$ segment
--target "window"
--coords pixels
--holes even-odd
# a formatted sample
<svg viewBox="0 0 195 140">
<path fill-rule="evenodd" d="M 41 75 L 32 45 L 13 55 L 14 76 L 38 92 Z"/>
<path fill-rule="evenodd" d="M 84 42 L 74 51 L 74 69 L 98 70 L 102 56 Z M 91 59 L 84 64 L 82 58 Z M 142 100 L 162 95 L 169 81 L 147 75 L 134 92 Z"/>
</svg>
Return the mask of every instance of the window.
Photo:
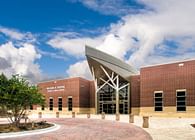
<svg viewBox="0 0 195 140">
<path fill-rule="evenodd" d="M 30 105 L 30 110 L 33 110 L 33 105 Z"/>
<path fill-rule="evenodd" d="M 49 110 L 52 111 L 53 109 L 53 99 L 54 98 L 50 97 L 49 102 Z"/>
<path fill-rule="evenodd" d="M 41 110 L 45 110 L 45 106 L 43 104 L 41 107 Z"/>
<path fill-rule="evenodd" d="M 59 97 L 58 100 L 58 110 L 61 111 L 62 111 L 62 97 Z"/>
<path fill-rule="evenodd" d="M 154 95 L 154 110 L 157 111 L 163 111 L 163 92 L 155 92 Z"/>
<path fill-rule="evenodd" d="M 176 102 L 177 106 L 177 111 L 186 111 L 186 91 L 184 90 L 182 91 L 178 90 L 176 94 L 177 94 L 176 97 L 177 95 L 176 99 L 177 98 Z"/>
<path fill-rule="evenodd" d="M 72 97 L 68 97 L 68 111 L 72 111 Z"/>
</svg>

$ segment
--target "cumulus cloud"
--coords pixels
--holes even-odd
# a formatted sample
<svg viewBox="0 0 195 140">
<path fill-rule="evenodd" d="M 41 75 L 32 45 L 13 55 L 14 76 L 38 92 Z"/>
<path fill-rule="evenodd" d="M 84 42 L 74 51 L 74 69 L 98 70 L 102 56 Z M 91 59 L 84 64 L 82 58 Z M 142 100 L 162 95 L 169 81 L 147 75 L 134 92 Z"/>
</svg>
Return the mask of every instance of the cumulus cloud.
<svg viewBox="0 0 195 140">
<path fill-rule="evenodd" d="M 169 62 L 175 60 L 179 60 L 191 58 L 195 56 L 195 17 L 194 19 L 195 7 L 194 9 L 195 1 L 193 0 L 179 0 L 181 1 L 175 0 L 158 1 L 156 0 L 138 0 L 138 2 L 144 5 L 148 9 L 153 9 L 137 14 L 129 14 L 121 18 L 121 20 L 116 24 L 112 24 L 109 31 L 105 34 L 92 38 L 87 38 L 88 40 L 92 39 L 95 43 L 97 39 L 102 38 L 99 44 L 97 42 L 96 48 L 122 59 L 128 63 L 133 65 L 138 68 L 145 65 L 165 62 Z M 77 37 L 75 42 L 72 40 L 65 40 L 71 42 L 71 52 L 77 50 L 77 44 L 81 44 L 84 46 L 81 42 L 86 42 L 86 38 Z M 83 62 L 78 63 L 82 64 L 84 68 L 87 65 Z M 73 72 L 73 68 L 78 69 L 77 67 L 71 67 Z M 84 53 L 81 50 L 80 53 Z M 69 72 L 70 75 L 73 74 Z M 68 51 L 68 49 L 65 50 Z"/>
<path fill-rule="evenodd" d="M 65 37 L 60 34 L 61 35 L 57 35 L 53 38 L 47 42 L 48 44 L 54 48 L 63 50 L 64 51 L 69 55 L 72 55 L 78 57 L 84 57 L 84 53 L 85 49 L 84 47 L 87 43 L 88 44 L 92 46 L 96 46 L 100 43 L 102 39 L 101 37 L 93 38 L 87 37 L 75 38 L 75 37 L 73 38 Z"/>
<path fill-rule="evenodd" d="M 187 2 L 183 0 L 179 1 L 180 2 L 173 0 L 164 1 L 146 0 L 148 1 L 143 1 L 146 5 L 154 9 L 155 12 L 151 12 L 139 15 L 132 16 L 128 16 L 124 18 L 125 25 L 117 29 L 117 33 L 122 34 L 126 33 L 127 29 L 131 38 L 135 36 L 138 40 L 139 45 L 137 50 L 133 52 L 133 54 L 129 57 L 128 61 L 134 64 L 134 65 L 141 66 L 148 63 L 146 59 L 154 55 L 153 59 L 155 59 L 155 54 L 157 53 L 155 49 L 165 44 L 166 40 L 171 40 L 176 42 L 177 44 L 176 48 L 173 44 L 168 44 L 168 48 L 175 48 L 175 55 L 169 57 L 175 58 L 173 57 L 180 57 L 177 55 L 181 55 L 181 57 L 188 56 L 187 53 L 182 55 L 179 51 L 184 49 L 182 48 L 186 48 L 186 44 L 180 43 L 187 40 L 189 41 L 185 43 L 193 43 L 195 39 L 195 19 L 193 18 L 193 14 L 195 10 L 192 5 L 195 4 L 194 0 L 190 0 Z M 161 48 L 161 53 L 159 55 L 163 55 L 169 52 L 164 52 Z M 128 30 L 128 28 L 134 28 L 135 31 Z M 195 44 L 190 47 L 194 48 Z M 187 51 L 191 52 L 191 48 Z M 183 9 L 185 6 L 187 9 Z"/>
<path fill-rule="evenodd" d="M 16 48 L 12 42 L 9 42 L 1 45 L 0 46 L 0 69 L 0 73 L 3 73 L 9 77 L 12 75 L 17 74 L 21 75 L 25 77 L 34 83 L 35 82 L 41 80 L 41 71 L 38 64 L 35 63 L 35 60 L 40 58 L 42 56 L 36 52 L 35 48 L 32 44 L 24 43 L 22 47 L 18 48 Z"/>
<path fill-rule="evenodd" d="M 106 35 L 104 40 L 100 45 L 96 46 L 96 48 L 104 52 L 114 56 L 120 59 L 124 60 L 125 58 L 126 53 L 127 53 L 129 48 L 128 45 L 132 40 L 130 39 L 125 40 L 125 38 L 123 38 L 120 36 L 116 35 L 112 33 L 111 33 L 107 35 Z"/>
<path fill-rule="evenodd" d="M 1 57 L 0 58 L 0 69 L 5 69 L 11 66 L 7 61 L 5 58 Z"/>
<path fill-rule="evenodd" d="M 69 76 L 72 77 L 84 77 L 88 79 L 91 79 L 92 78 L 90 72 L 88 64 L 86 60 L 82 60 L 84 61 L 80 61 L 74 64 L 70 65 L 68 70 L 66 71 Z"/>
</svg>

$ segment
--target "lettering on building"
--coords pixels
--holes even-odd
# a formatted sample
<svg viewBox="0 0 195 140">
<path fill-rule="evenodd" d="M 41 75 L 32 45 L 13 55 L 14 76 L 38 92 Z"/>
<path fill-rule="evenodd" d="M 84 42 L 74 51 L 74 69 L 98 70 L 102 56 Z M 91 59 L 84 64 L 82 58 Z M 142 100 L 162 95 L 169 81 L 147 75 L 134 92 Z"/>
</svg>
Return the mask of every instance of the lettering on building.
<svg viewBox="0 0 195 140">
<path fill-rule="evenodd" d="M 45 88 L 47 89 L 47 92 L 53 92 L 60 91 L 64 91 L 65 87 L 66 86 L 53 86 Z"/>
</svg>

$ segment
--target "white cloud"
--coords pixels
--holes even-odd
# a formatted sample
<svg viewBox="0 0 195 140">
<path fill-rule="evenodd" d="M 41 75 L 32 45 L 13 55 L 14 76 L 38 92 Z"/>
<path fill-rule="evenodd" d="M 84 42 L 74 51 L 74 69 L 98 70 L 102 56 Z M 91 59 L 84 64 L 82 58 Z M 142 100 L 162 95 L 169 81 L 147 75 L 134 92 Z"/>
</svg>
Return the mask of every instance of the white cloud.
<svg viewBox="0 0 195 140">
<path fill-rule="evenodd" d="M 16 31 L 12 29 L 12 30 L 4 27 L 0 27 L 0 32 L 10 37 L 10 38 L 20 40 L 24 38 L 24 35 L 23 34 Z"/>
<path fill-rule="evenodd" d="M 129 42 L 128 43 L 124 41 L 124 38 L 120 38 L 119 36 L 115 36 L 114 34 L 110 34 L 106 36 L 104 41 L 98 46 L 97 45 L 97 49 L 98 49 L 111 55 L 113 55 L 119 58 L 120 59 L 124 59 L 124 57 L 126 53 L 128 50 L 128 46 L 127 46 Z M 129 41 L 131 41 L 130 38 Z M 120 52 L 122 53 L 119 53 Z"/>
<path fill-rule="evenodd" d="M 144 10 L 142 9 L 138 9 L 139 6 L 139 8 L 141 7 L 138 2 L 132 1 L 131 2 L 135 4 L 132 6 L 128 4 L 128 1 L 122 0 L 69 0 L 67 1 L 75 2 L 79 2 L 81 3 L 88 8 L 98 12 L 102 14 L 109 15 L 115 15 L 119 16 L 124 15 L 141 12 Z"/>
<path fill-rule="evenodd" d="M 68 70 L 65 72 L 71 77 L 83 77 L 88 79 L 92 79 L 89 68 L 88 64 L 86 60 L 82 60 L 84 61 L 80 61 L 74 64 L 70 65 Z"/>
<path fill-rule="evenodd" d="M 98 41 L 96 48 L 106 52 L 126 61 L 127 63 L 132 64 L 138 68 L 144 65 L 166 62 L 169 62 L 173 60 L 179 60 L 184 59 L 191 58 L 195 56 L 195 17 L 194 19 L 195 7 L 194 9 L 195 1 L 193 0 L 179 0 L 168 0 L 164 1 L 156 0 L 139 0 L 139 2 L 145 5 L 149 9 L 153 9 L 149 11 L 144 13 L 134 14 L 130 14 L 124 17 L 116 24 L 112 24 L 110 27 L 110 31 L 97 37 L 93 38 L 87 38 L 89 40 L 94 40 L 94 42 Z M 71 42 L 70 49 L 72 53 L 79 48 L 73 47 L 79 45 L 85 46 L 80 42 L 86 42 L 86 38 L 77 37 L 78 38 L 73 39 L 78 41 L 73 41 L 70 39 L 65 40 Z M 166 44 L 166 40 L 174 42 L 172 43 Z M 76 67 L 71 67 L 72 71 L 75 71 L 72 69 L 79 69 Z M 69 51 L 68 44 L 65 51 Z M 83 50 L 79 52 L 83 54 Z M 100 42 L 98 39 L 101 37 Z M 178 46 L 173 46 L 176 44 Z"/>
<path fill-rule="evenodd" d="M 121 34 L 124 33 L 129 32 L 131 38 L 132 37 L 134 36 L 140 40 L 139 43 L 139 48 L 137 51 L 133 52 L 133 55 L 129 58 L 129 62 L 133 63 L 135 65 L 139 66 L 143 65 L 149 62 L 146 62 L 146 58 L 154 55 L 153 59 L 155 59 L 155 54 L 158 53 L 154 51 L 155 48 L 162 44 L 164 40 L 169 39 L 175 40 L 177 41 L 179 37 L 180 42 L 184 41 L 182 40 L 185 40 L 181 38 L 187 36 L 189 37 L 193 40 L 195 40 L 195 20 L 193 17 L 193 13 L 195 13 L 195 10 L 192 5 L 194 5 L 195 1 L 190 0 L 187 2 L 183 0 L 179 1 L 179 2 L 175 0 L 161 1 L 147 0 L 148 1 L 144 1 L 147 6 L 149 6 L 154 9 L 155 12 L 151 13 L 147 13 L 139 15 L 125 17 L 124 19 L 126 26 L 122 26 L 118 28 L 117 33 Z M 186 48 L 185 44 L 178 44 L 180 49 L 181 48 Z M 134 28 L 135 31 L 128 30 L 128 28 Z M 178 57 L 176 51 L 176 54 L 172 57 L 174 60 L 174 57 Z M 194 45 L 190 47 L 195 47 L 195 43 Z M 172 48 L 171 44 L 169 47 Z M 185 9 L 184 11 L 184 7 L 186 7 Z M 160 59 L 159 62 L 161 61 Z"/>
<path fill-rule="evenodd" d="M 36 40 L 36 39 L 30 32 L 22 33 L 14 29 L 4 27 L 0 26 L 0 33 L 2 33 L 7 36 L 11 39 L 23 41 L 28 42 L 35 42 Z"/>
<path fill-rule="evenodd" d="M 9 77 L 12 75 L 17 74 L 19 74 L 25 77 L 31 81 L 31 82 L 35 82 L 41 80 L 42 76 L 41 75 L 41 71 L 38 64 L 35 63 L 35 60 L 40 58 L 42 56 L 36 52 L 35 47 L 31 44 L 25 43 L 24 42 L 23 47 L 17 48 L 14 46 L 12 42 L 10 42 L 0 45 L 0 53 L 1 59 L 0 61 L 3 60 L 5 65 L 5 61 L 7 63 L 6 67 L 0 67 L 0 73 L 4 73 L 5 74 Z M 1 62 L 0 64 L 2 64 Z"/>
<path fill-rule="evenodd" d="M 93 46 L 97 46 L 99 43 L 100 45 L 101 39 L 102 41 L 101 37 L 95 38 L 96 39 L 87 37 L 79 38 L 70 38 L 59 35 L 56 36 L 52 39 L 47 42 L 50 45 L 54 48 L 59 49 L 61 49 L 67 53 L 67 54 L 72 55 L 78 57 L 82 57 L 84 56 L 85 46 L 87 44 Z"/>
<path fill-rule="evenodd" d="M 58 53 L 56 53 L 45 51 L 38 49 L 37 49 L 40 54 L 44 56 L 48 56 L 52 58 L 59 59 L 66 61 L 67 61 L 67 57 Z"/>
</svg>

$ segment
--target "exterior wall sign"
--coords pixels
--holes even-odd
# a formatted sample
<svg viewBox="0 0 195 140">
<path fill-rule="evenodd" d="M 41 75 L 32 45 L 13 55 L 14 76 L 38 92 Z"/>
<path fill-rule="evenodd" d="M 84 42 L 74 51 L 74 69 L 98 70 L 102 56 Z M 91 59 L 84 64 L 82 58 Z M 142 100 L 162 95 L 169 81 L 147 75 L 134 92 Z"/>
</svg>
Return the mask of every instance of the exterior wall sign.
<svg viewBox="0 0 195 140">
<path fill-rule="evenodd" d="M 53 92 L 60 91 L 64 91 L 65 87 L 66 86 L 51 86 L 53 87 L 49 87 L 45 88 L 47 89 L 47 92 Z"/>
</svg>

